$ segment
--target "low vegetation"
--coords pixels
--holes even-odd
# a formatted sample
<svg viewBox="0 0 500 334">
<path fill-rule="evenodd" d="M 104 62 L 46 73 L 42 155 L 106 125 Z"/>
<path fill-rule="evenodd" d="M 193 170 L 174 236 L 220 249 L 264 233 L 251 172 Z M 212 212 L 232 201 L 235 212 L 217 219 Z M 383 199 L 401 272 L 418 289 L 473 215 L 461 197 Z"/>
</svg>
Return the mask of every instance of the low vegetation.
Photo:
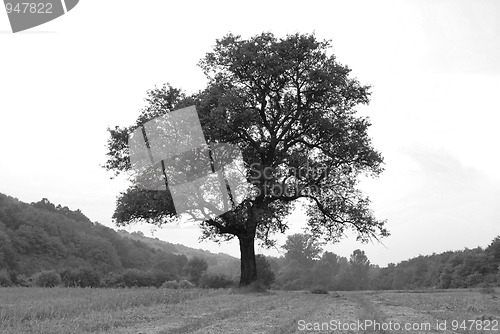
<svg viewBox="0 0 500 334">
<path fill-rule="evenodd" d="M 111 334 L 164 333 L 241 333 L 245 334 L 262 333 L 304 333 L 299 324 L 323 325 L 333 320 L 348 323 L 375 321 L 379 323 L 431 325 L 433 330 L 409 331 L 404 333 L 432 332 L 441 333 L 490 333 L 474 329 L 464 329 L 459 326 L 464 320 L 473 320 L 484 324 L 500 320 L 500 301 L 482 293 L 480 289 L 466 290 L 451 290 L 431 292 L 349 292 L 324 294 L 321 288 L 319 294 L 300 292 L 245 293 L 244 289 L 159 289 L 153 288 L 109 289 L 81 288 L 0 288 L 0 334 L 36 333 L 41 334 L 85 334 L 90 333 Z M 434 329 L 436 324 L 447 321 L 448 331 Z M 366 329 L 365 333 L 382 333 L 383 331 Z M 330 332 L 347 333 L 350 331 L 330 330 Z M 455 330 L 451 329 L 452 323 L 459 327 Z"/>
<path fill-rule="evenodd" d="M 311 293 L 314 294 L 328 294 L 329 292 L 326 288 L 322 287 L 315 287 L 311 289 Z"/>
<path fill-rule="evenodd" d="M 130 289 L 54 288 L 50 289 L 42 288 L 2 288 L 0 295 L 0 333 L 22 333 L 29 330 L 39 333 L 64 333 L 63 327 L 68 326 L 68 332 L 83 333 L 114 327 L 126 326 L 136 320 L 136 316 L 142 319 L 146 310 L 159 305 L 171 305 L 198 298 L 215 296 L 222 293 L 209 290 L 181 290 L 148 288 Z M 123 319 L 128 315 L 131 319 Z"/>
</svg>

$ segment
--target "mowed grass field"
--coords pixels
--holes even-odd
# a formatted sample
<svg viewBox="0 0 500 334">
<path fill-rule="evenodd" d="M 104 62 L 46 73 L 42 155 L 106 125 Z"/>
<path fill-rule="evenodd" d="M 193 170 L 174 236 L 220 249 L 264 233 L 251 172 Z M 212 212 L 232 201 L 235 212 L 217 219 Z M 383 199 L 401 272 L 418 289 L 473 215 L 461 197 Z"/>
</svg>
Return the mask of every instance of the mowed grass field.
<svg viewBox="0 0 500 334">
<path fill-rule="evenodd" d="M 0 288 L 0 334 L 21 333 L 70 334 L 95 333 L 117 334 L 190 333 L 398 333 L 500 333 L 500 299 L 493 294 L 483 294 L 478 291 L 458 290 L 426 292 L 332 292 L 326 296 L 302 292 L 241 293 L 236 290 L 196 290 L 142 289 Z"/>
</svg>

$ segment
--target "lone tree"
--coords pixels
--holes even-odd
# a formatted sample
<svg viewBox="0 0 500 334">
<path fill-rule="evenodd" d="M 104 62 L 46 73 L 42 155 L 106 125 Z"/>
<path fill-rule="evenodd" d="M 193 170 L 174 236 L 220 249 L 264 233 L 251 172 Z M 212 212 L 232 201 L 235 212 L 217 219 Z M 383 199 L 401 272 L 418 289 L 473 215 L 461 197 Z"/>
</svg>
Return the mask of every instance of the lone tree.
<svg viewBox="0 0 500 334">
<path fill-rule="evenodd" d="M 229 34 L 217 41 L 212 52 L 207 53 L 199 64 L 209 81 L 205 89 L 190 96 L 168 85 L 148 91 L 147 104 L 133 126 L 109 129 L 107 161 L 104 167 L 118 174 L 130 175 L 131 187 L 118 197 L 116 210 L 113 217 L 118 226 L 138 221 L 159 225 L 178 219 L 169 191 L 154 191 L 141 189 L 131 172 L 130 154 L 127 144 L 129 134 L 149 120 L 185 106 L 195 105 L 207 144 L 229 143 L 240 148 L 246 169 L 246 178 L 252 189 L 246 199 L 224 214 L 200 223 L 204 238 L 220 241 L 238 238 L 241 252 L 241 285 L 247 285 L 257 279 L 254 245 L 256 238 L 265 246 L 274 246 L 273 233 L 285 232 L 288 226 L 285 219 L 297 202 L 306 206 L 309 232 L 315 238 L 328 242 L 336 242 L 349 230 L 353 230 L 362 242 L 390 235 L 384 226 L 385 222 L 376 219 L 369 207 L 369 199 L 356 188 L 360 174 L 375 176 L 382 172 L 382 155 L 374 149 L 367 133 L 370 123 L 367 118 L 357 115 L 355 107 L 369 102 L 369 88 L 350 76 L 350 69 L 336 61 L 335 57 L 327 53 L 330 47 L 330 41 L 318 41 L 314 35 L 306 34 L 289 35 L 281 39 L 270 33 L 264 33 L 248 39 Z"/>
</svg>

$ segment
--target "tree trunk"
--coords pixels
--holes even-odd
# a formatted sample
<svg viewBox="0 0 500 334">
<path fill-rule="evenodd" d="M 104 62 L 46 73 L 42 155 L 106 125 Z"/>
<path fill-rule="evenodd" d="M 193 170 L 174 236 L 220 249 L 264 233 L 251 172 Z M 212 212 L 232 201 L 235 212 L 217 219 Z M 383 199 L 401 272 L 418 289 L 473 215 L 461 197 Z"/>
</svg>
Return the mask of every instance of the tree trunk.
<svg viewBox="0 0 500 334">
<path fill-rule="evenodd" d="M 254 245 L 254 233 L 249 235 L 242 235 L 238 236 L 240 246 L 241 262 L 241 269 L 240 286 L 246 286 L 253 282 L 257 279 L 257 275 L 255 254 Z"/>
</svg>

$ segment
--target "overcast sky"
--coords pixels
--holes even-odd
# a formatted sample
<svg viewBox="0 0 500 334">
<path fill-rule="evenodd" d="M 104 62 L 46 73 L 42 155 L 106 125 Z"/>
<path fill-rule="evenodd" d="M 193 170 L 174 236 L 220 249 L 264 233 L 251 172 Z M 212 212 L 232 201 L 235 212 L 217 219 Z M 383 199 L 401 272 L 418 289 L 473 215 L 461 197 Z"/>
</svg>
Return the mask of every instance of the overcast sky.
<svg viewBox="0 0 500 334">
<path fill-rule="evenodd" d="M 379 218 L 388 220 L 387 226 L 392 235 L 380 244 L 361 245 L 350 238 L 327 248 L 346 257 L 356 248 L 364 249 L 372 263 L 383 265 L 416 256 L 487 245 L 500 233 L 500 133 L 498 129 L 500 118 L 500 2 L 496 0 L 404 1 L 254 1 L 239 7 L 234 1 L 180 1 L 146 0 L 138 2 L 111 0 L 81 0 L 71 12 L 53 21 L 22 33 L 12 34 L 5 11 L 0 11 L 0 192 L 29 203 L 46 197 L 54 203 L 82 210 L 90 219 L 111 227 L 116 197 L 127 185 L 121 180 L 110 180 L 111 174 L 100 167 L 105 159 L 108 126 L 132 124 L 145 102 L 146 91 L 167 82 L 190 93 L 202 89 L 207 81 L 197 63 L 218 39 L 229 32 L 247 37 L 269 30 L 279 37 L 291 33 L 315 33 L 319 39 L 332 39 L 332 51 L 341 63 L 347 64 L 361 83 L 373 85 L 371 104 L 359 111 L 371 118 L 373 125 L 370 131 L 375 146 L 385 156 L 386 170 L 379 179 L 362 181 L 362 186 L 373 202 L 372 207 Z M 194 226 L 174 226 L 155 231 L 154 236 L 167 241 L 239 256 L 237 242 L 219 245 L 209 242 L 198 243 L 199 231 Z M 290 219 L 292 233 L 301 232 L 305 218 L 299 210 Z M 141 230 L 150 235 L 150 226 L 136 226 L 128 230 Z M 278 250 L 260 251 L 266 254 L 279 255 Z"/>
</svg>

